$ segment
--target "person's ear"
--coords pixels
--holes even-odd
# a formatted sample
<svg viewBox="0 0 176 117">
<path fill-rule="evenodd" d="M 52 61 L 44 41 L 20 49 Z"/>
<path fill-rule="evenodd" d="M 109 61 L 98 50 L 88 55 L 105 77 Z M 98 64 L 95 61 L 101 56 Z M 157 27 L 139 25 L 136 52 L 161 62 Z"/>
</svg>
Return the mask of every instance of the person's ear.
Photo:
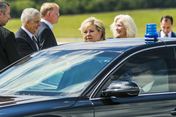
<svg viewBox="0 0 176 117">
<path fill-rule="evenodd" d="M 31 21 L 27 20 L 25 24 L 27 27 L 30 25 Z"/>
<path fill-rule="evenodd" d="M 28 20 L 27 19 L 26 24 L 30 24 L 30 21 Z"/>
<path fill-rule="evenodd" d="M 173 26 L 173 24 L 171 24 L 171 29 Z"/>
<path fill-rule="evenodd" d="M 48 17 L 50 17 L 51 16 L 51 12 L 49 10 L 46 15 Z"/>
<path fill-rule="evenodd" d="M 99 31 L 100 38 L 102 35 L 102 31 Z"/>
<path fill-rule="evenodd" d="M 0 17 L 2 17 L 4 15 L 2 11 L 0 11 Z"/>
</svg>

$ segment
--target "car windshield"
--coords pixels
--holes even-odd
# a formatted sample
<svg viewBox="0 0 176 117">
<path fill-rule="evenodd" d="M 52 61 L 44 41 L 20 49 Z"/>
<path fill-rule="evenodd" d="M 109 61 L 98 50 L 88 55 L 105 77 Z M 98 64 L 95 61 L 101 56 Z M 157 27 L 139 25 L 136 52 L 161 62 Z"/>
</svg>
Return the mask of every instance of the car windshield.
<svg viewBox="0 0 176 117">
<path fill-rule="evenodd" d="M 51 51 L 44 51 L 38 52 L 32 55 L 27 57 L 16 64 L 4 72 L 0 76 L 0 95 L 25 95 L 38 96 L 36 95 L 45 96 L 65 96 L 70 97 L 75 96 L 79 96 L 82 91 L 101 70 L 116 57 L 121 53 L 115 52 L 93 51 L 86 50 L 74 51 Z"/>
</svg>

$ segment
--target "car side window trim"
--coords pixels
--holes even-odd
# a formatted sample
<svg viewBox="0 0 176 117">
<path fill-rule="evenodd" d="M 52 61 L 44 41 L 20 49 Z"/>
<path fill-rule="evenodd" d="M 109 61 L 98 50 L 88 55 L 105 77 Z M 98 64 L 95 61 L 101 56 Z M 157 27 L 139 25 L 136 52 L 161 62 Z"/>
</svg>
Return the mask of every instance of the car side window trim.
<svg viewBox="0 0 176 117">
<path fill-rule="evenodd" d="M 144 96 L 148 96 L 157 95 L 161 95 L 166 94 L 164 95 L 169 94 L 175 94 L 176 92 L 176 91 L 174 92 L 163 92 L 155 93 L 143 94 L 137 95 L 141 97 Z M 104 99 L 109 99 L 109 97 L 94 97 L 96 98 L 92 98 L 88 99 L 93 101 L 94 100 L 99 100 L 103 98 Z M 113 98 L 113 97 L 112 96 L 112 98 Z M 114 98 L 115 98 L 115 97 L 114 96 Z"/>
<path fill-rule="evenodd" d="M 131 54 L 126 57 L 122 60 L 108 72 L 99 83 L 95 88 L 89 98 L 90 101 L 93 97 L 94 98 L 95 93 L 99 86 L 103 83 L 106 78 L 108 78 L 109 75 L 118 67 L 125 61 L 132 56 L 136 55 L 137 54 L 145 51 L 150 50 L 161 48 L 165 48 L 168 46 L 165 45 L 161 45 L 163 46 L 157 46 L 148 48 L 142 49 Z M 169 47 L 175 46 L 175 44 L 173 45 L 169 45 Z"/>
</svg>

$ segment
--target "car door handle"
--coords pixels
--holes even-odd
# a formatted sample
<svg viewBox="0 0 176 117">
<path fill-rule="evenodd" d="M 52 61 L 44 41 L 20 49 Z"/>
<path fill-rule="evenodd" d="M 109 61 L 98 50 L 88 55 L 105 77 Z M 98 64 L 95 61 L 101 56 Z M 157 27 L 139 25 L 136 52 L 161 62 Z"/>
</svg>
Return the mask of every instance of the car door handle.
<svg viewBox="0 0 176 117">
<path fill-rule="evenodd" d="M 172 115 L 176 115 L 176 107 L 174 111 L 173 109 L 171 112 Z"/>
</svg>

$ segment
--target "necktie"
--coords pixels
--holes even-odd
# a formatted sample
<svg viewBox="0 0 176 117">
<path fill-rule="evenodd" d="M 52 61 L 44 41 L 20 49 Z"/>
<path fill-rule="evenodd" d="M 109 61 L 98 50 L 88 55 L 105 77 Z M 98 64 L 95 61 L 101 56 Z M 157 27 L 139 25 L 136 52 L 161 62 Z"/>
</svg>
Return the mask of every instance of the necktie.
<svg viewBox="0 0 176 117">
<path fill-rule="evenodd" d="M 34 43 L 36 46 L 37 50 L 39 50 L 39 48 L 37 40 L 34 35 L 33 37 L 32 35 L 32 39 Z"/>
<path fill-rule="evenodd" d="M 167 33 L 165 36 L 166 37 L 168 37 Z"/>
</svg>

